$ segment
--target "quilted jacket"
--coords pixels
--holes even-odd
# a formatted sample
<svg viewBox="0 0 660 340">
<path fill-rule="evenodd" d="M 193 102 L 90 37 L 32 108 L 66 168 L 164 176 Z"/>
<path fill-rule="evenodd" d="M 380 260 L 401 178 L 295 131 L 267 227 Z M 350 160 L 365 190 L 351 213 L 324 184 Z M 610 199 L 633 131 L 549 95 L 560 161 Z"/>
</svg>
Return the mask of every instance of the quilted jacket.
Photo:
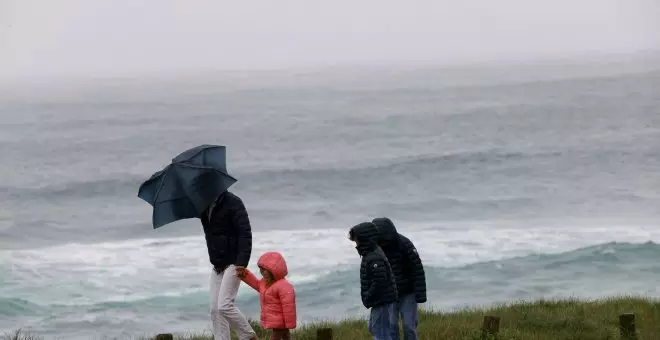
<svg viewBox="0 0 660 340">
<path fill-rule="evenodd" d="M 266 252 L 258 260 L 258 266 L 267 270 L 273 275 L 275 281 L 268 286 L 265 279 L 257 279 L 254 274 L 247 270 L 246 275 L 242 280 L 260 293 L 260 297 L 261 315 L 260 320 L 263 327 L 267 329 L 292 329 L 296 328 L 296 312 L 295 291 L 293 285 L 285 278 L 288 273 L 287 265 L 282 255 L 278 252 Z"/>
</svg>

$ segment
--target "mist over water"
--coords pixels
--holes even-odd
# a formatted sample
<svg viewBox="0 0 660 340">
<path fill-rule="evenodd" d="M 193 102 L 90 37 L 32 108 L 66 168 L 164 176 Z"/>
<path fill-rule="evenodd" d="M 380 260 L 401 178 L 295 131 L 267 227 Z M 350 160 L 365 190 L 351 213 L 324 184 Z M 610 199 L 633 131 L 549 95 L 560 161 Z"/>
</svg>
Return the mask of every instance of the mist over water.
<svg viewBox="0 0 660 340">
<path fill-rule="evenodd" d="M 143 77 L 147 75 L 205 73 L 220 70 L 291 69 L 338 65 L 447 64 L 500 61 L 532 61 L 593 55 L 625 54 L 649 50 L 660 50 L 660 3 L 654 0 L 597 0 L 532 2 L 523 0 L 481 1 L 419 0 L 412 4 L 389 0 L 355 2 L 344 0 L 323 3 L 298 0 L 285 0 L 274 3 L 224 2 L 201 0 L 193 4 L 169 0 L 146 0 L 141 2 L 101 0 L 94 1 L 72 0 L 56 4 L 42 0 L 5 0 L 0 5 L 0 47 L 5 51 L 0 68 L 0 79 L 33 79 L 84 77 Z"/>
</svg>

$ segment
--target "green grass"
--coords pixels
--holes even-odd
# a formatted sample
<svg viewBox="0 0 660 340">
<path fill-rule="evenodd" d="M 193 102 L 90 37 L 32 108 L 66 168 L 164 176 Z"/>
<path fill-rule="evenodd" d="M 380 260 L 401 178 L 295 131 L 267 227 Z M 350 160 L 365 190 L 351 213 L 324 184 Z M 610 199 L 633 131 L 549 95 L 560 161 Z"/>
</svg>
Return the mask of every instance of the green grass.
<svg viewBox="0 0 660 340">
<path fill-rule="evenodd" d="M 17 330 L 11 334 L 7 334 L 0 338 L 0 339 L 5 340 L 5 339 L 10 340 L 38 340 L 41 338 L 31 335 L 23 334 L 22 335 L 21 330 Z"/>
<path fill-rule="evenodd" d="M 500 325 L 499 340 L 554 340 L 571 339 L 590 340 L 619 339 L 618 316 L 624 313 L 635 313 L 638 340 L 660 340 L 660 300 L 637 297 L 619 297 L 602 300 L 542 300 L 531 302 L 523 302 L 491 307 L 486 309 L 472 309 L 449 313 L 442 313 L 431 311 L 421 311 L 419 323 L 419 332 L 420 340 L 430 339 L 463 340 L 480 339 L 481 327 L 484 315 L 492 315 L 501 317 Z M 317 324 L 300 328 L 294 332 L 294 339 L 299 340 L 316 340 L 316 329 L 323 327 L 333 328 L 333 339 L 350 340 L 365 340 L 370 339 L 365 320 L 347 320 L 338 323 L 328 324 Z M 185 340 L 213 340 L 209 333 L 196 335 L 180 335 L 174 339 Z M 268 339 L 268 332 L 256 327 L 260 339 Z M 31 340 L 31 338 L 19 336 L 10 340 Z"/>
</svg>

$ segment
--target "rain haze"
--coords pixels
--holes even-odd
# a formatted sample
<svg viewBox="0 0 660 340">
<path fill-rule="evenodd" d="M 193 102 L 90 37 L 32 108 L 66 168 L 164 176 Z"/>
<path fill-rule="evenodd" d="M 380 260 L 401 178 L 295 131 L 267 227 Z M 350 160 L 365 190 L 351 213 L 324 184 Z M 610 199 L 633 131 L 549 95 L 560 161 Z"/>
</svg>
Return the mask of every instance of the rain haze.
<svg viewBox="0 0 660 340">
<path fill-rule="evenodd" d="M 288 68 L 351 64 L 415 63 L 434 64 L 500 60 L 548 59 L 596 54 L 624 53 L 660 48 L 660 2 L 653 0 L 585 0 L 529 1 L 525 0 L 467 1 L 428 0 L 409 2 L 387 0 L 345 1 L 311 1 L 293 0 L 258 2 L 144 0 L 140 1 L 82 0 L 45 1 L 23 0 L 0 0 L 0 63 L 0 75 L 7 77 L 100 76 L 198 72 L 208 70 Z"/>
<path fill-rule="evenodd" d="M 133 338 L 154 333 L 210 333 L 210 279 L 217 279 L 208 250 L 231 255 L 234 222 L 207 240 L 199 219 L 210 215 L 200 212 L 226 188 L 241 198 L 248 212 L 253 242 L 248 268 L 258 275 L 257 259 L 266 251 L 280 251 L 288 267 L 287 279 L 295 286 L 298 325 L 344 317 L 366 317 L 369 312 L 361 301 L 359 254 L 347 236 L 351 226 L 380 217 L 390 217 L 399 232 L 413 242 L 424 268 L 413 276 L 415 292 L 428 298 L 422 307 L 445 311 L 523 300 L 572 297 L 599 298 L 626 295 L 660 296 L 660 0 L 502 0 L 336 1 L 0 0 L 0 335 L 18 329 L 47 339 Z M 518 339 L 602 339 L 617 331 L 613 320 L 604 328 L 590 326 L 612 316 L 546 305 L 563 318 L 540 323 L 548 314 L 511 312 L 501 326 L 509 331 L 515 315 L 542 334 L 509 334 Z M 202 144 L 226 145 L 226 158 L 208 156 L 219 168 L 200 177 L 197 164 L 174 176 L 167 170 L 145 186 L 159 192 L 138 196 L 141 185 L 160 170 L 184 167 L 170 162 L 184 151 Z M 235 300 L 242 313 L 254 320 L 260 320 L 260 296 L 242 284 Z M 461 325 L 448 317 L 423 319 L 422 339 L 431 339 L 430 328 Z M 154 210 L 152 198 L 166 192 L 179 199 L 198 195 L 193 203 L 180 199 Z M 638 325 L 647 336 L 660 320 L 648 307 Z M 214 211 L 224 211 L 226 201 L 218 200 Z M 235 184 L 219 174 L 225 171 L 238 180 Z M 188 186 L 182 175 L 200 185 Z"/>
</svg>

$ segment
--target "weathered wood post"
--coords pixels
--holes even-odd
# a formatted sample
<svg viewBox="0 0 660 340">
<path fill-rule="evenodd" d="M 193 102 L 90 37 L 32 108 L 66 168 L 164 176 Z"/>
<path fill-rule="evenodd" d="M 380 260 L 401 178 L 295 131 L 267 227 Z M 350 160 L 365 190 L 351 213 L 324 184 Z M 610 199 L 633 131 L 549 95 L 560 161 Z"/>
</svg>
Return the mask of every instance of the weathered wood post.
<svg viewBox="0 0 660 340">
<path fill-rule="evenodd" d="M 330 328 L 321 328 L 317 330 L 317 340 L 332 340 L 333 335 L 332 334 L 332 329 Z"/>
<path fill-rule="evenodd" d="M 481 339 L 486 340 L 492 339 L 497 337 L 499 331 L 500 317 L 494 316 L 484 316 Z"/>
<path fill-rule="evenodd" d="M 619 316 L 620 335 L 622 340 L 636 340 L 637 338 L 635 321 L 635 317 L 634 313 L 626 313 Z"/>
<path fill-rule="evenodd" d="M 174 339 L 173 335 L 168 333 L 163 333 L 165 334 L 159 334 L 153 339 L 156 340 L 172 340 Z"/>
</svg>

